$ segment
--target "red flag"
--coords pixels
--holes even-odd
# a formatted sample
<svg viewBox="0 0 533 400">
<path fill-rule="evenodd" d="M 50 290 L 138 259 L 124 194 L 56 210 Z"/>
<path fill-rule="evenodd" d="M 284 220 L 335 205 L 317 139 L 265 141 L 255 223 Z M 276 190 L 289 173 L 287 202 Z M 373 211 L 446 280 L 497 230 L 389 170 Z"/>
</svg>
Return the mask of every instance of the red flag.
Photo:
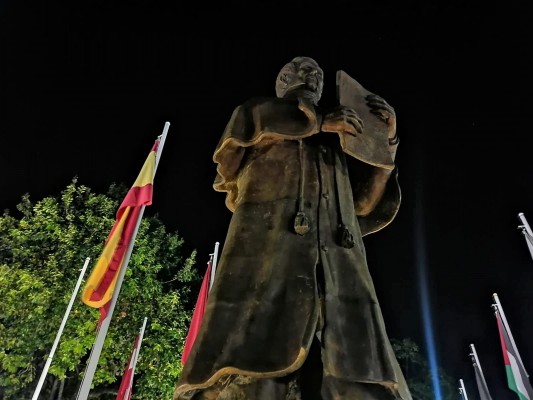
<svg viewBox="0 0 533 400">
<path fill-rule="evenodd" d="M 136 339 L 132 353 L 130 356 L 127 367 L 123 376 L 119 390 L 117 394 L 116 400 L 130 400 L 132 395 L 133 382 L 134 372 L 135 365 L 137 360 L 140 349 L 140 333 Z"/>
<path fill-rule="evenodd" d="M 208 296 L 211 271 L 212 266 L 211 264 L 211 260 L 209 260 L 207 269 L 205 274 L 203 280 L 193 314 L 186 340 L 182 356 L 182 364 L 185 364 L 200 328 L 205 311 Z"/>
<path fill-rule="evenodd" d="M 124 199 L 117 212 L 116 220 L 105 243 L 104 248 L 91 274 L 88 279 L 82 295 L 82 301 L 89 306 L 99 308 L 101 316 L 99 323 L 105 318 L 116 284 L 126 251 L 133 239 L 135 228 L 141 214 L 142 207 L 152 204 L 153 182 L 155 172 L 156 154 L 160 139 L 157 139 L 148 156 L 136 180 Z"/>
</svg>

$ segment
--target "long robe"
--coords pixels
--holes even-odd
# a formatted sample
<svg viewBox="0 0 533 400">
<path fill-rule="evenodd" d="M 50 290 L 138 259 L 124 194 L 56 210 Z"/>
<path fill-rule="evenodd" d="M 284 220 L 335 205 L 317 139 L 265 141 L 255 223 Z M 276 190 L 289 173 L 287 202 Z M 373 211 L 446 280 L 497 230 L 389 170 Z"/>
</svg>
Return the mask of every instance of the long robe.
<svg viewBox="0 0 533 400">
<path fill-rule="evenodd" d="M 396 215 L 400 202 L 400 192 L 394 169 L 379 203 L 369 215 L 356 216 L 353 201 L 368 189 L 372 169 L 378 167 L 357 161 L 340 134 L 320 132 L 322 117 L 319 111 L 309 102 L 269 98 L 255 98 L 236 108 L 215 151 L 214 160 L 218 165 L 214 189 L 226 193 L 226 205 L 233 213 L 217 268 L 216 278 L 210 293 L 202 325 L 176 388 L 174 398 L 178 399 L 188 392 L 209 387 L 227 375 L 236 374 L 259 378 L 282 377 L 300 368 L 305 360 L 317 328 L 319 316 L 324 315 L 323 360 L 328 374 L 346 381 L 384 384 L 394 389 L 400 399 L 411 399 L 410 395 L 390 344 L 366 260 L 363 236 L 385 227 Z M 295 233 L 294 222 L 297 211 L 303 211 L 308 219 L 309 231 L 302 235 Z M 321 266 L 325 279 L 325 309 L 320 309 L 316 265 Z M 338 231 L 339 225 L 346 226 L 355 241 L 353 247 L 341 245 Z"/>
</svg>

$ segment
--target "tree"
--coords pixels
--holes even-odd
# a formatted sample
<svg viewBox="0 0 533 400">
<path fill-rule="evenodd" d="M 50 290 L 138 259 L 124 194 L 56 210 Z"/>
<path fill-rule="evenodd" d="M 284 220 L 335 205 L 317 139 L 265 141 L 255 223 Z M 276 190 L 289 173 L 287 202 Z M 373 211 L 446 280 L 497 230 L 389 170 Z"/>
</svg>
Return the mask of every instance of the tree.
<svg viewBox="0 0 533 400">
<path fill-rule="evenodd" d="M 75 178 L 58 197 L 47 197 L 32 205 L 28 194 L 24 196 L 17 208 L 21 216 L 17 219 L 6 210 L 0 218 L 0 292 L 3 296 L 0 311 L 0 387 L 6 400 L 11 399 L 31 398 L 55 338 L 86 257 L 92 257 L 88 272 L 102 251 L 104 242 L 115 220 L 115 213 L 127 190 L 126 186 L 112 185 L 107 195 L 95 194 Z M 134 399 L 171 398 L 181 367 L 180 358 L 194 303 L 190 297 L 191 288 L 200 279 L 194 267 L 196 250 L 186 257 L 181 256 L 183 241 L 177 232 L 169 233 L 157 216 L 147 216 L 148 207 L 139 229 L 129 264 L 93 382 L 92 398 L 114 398 L 136 337 L 145 315 L 148 319 L 140 356 L 137 364 Z M 47 380 L 41 392 L 42 398 L 75 398 L 96 334 L 95 328 L 100 312 L 76 300 L 68 319 L 48 374 Z"/>
<path fill-rule="evenodd" d="M 412 339 L 407 338 L 403 339 L 391 339 L 391 343 L 408 385 L 414 400 L 434 400 L 435 398 L 429 365 L 426 359 L 420 353 L 419 347 Z M 442 396 L 442 400 L 456 400 L 458 397 L 458 388 L 453 379 L 444 370 L 439 368 L 438 374 L 438 378 Z"/>
</svg>

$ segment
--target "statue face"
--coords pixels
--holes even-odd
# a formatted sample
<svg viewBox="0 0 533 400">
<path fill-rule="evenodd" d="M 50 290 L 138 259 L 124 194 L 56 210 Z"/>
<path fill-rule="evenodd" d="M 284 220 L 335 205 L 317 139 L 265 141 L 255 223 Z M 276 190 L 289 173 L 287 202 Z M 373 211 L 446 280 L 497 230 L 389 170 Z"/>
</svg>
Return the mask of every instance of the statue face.
<svg viewBox="0 0 533 400">
<path fill-rule="evenodd" d="M 276 83 L 276 91 L 277 97 L 282 98 L 293 94 L 302 93 L 311 98 L 316 105 L 321 97 L 323 86 L 323 72 L 316 61 L 308 57 L 296 57 L 289 63 L 284 66 L 278 75 Z"/>
</svg>

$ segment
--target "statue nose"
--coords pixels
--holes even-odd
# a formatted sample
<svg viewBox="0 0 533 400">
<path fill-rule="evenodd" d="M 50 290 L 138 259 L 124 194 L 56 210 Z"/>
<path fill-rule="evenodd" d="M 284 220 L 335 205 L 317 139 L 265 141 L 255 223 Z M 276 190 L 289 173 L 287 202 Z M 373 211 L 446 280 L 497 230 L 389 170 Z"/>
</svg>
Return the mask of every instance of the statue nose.
<svg viewBox="0 0 533 400">
<path fill-rule="evenodd" d="M 313 69 L 302 69 L 299 74 L 300 77 L 312 76 L 316 76 L 317 74 L 317 70 Z"/>
</svg>

